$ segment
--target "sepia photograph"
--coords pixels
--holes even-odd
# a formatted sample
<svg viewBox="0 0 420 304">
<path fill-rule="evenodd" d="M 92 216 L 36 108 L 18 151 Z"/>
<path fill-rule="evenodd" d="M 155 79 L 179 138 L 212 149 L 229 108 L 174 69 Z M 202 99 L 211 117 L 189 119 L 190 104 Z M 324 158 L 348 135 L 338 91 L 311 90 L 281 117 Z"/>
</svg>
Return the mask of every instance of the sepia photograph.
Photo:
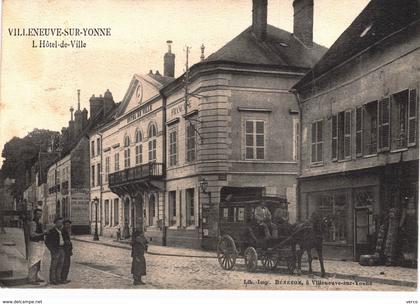
<svg viewBox="0 0 420 304">
<path fill-rule="evenodd" d="M 365 298 L 401 296 L 392 303 L 418 303 L 419 102 L 420 78 L 420 0 L 120 0 L 20 0 L 1 1 L 0 164 L 0 303 L 58 303 L 48 299 L 48 293 L 63 292 L 62 303 L 71 303 L 71 296 L 88 292 L 89 298 L 101 297 L 107 303 L 105 289 L 134 297 L 158 290 L 169 291 L 238 292 L 242 298 L 250 291 L 257 298 L 270 292 L 278 299 L 302 292 L 309 302 L 310 295 L 327 297 L 335 291 L 367 294 Z"/>
</svg>

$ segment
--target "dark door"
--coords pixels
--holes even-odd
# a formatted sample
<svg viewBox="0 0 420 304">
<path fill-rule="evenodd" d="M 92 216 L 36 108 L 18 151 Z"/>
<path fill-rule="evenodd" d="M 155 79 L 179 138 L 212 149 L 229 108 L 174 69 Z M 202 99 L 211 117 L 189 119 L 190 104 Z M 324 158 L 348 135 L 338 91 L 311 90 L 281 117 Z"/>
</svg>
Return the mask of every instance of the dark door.
<svg viewBox="0 0 420 304">
<path fill-rule="evenodd" d="M 368 208 L 355 208 L 355 247 L 356 255 L 355 257 L 358 262 L 360 255 L 368 254 L 372 254 L 371 249 L 372 251 L 372 245 L 371 232 L 373 223 L 372 216 L 372 211 Z"/>
</svg>

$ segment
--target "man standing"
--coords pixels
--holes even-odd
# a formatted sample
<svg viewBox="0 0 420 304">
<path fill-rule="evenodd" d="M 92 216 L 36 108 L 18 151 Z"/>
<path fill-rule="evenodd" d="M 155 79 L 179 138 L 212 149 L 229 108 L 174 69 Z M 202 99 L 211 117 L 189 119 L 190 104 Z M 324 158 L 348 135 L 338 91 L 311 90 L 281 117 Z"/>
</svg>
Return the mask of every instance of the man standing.
<svg viewBox="0 0 420 304">
<path fill-rule="evenodd" d="M 28 275 L 28 283 L 34 285 L 39 285 L 39 282 L 44 282 L 44 280 L 40 278 L 39 274 L 41 263 L 42 258 L 44 253 L 44 237 L 45 233 L 41 224 L 40 219 L 42 215 L 42 209 L 35 209 L 33 216 L 33 221 L 29 222 L 29 231 L 28 254 L 28 264 L 29 268 Z"/>
<path fill-rule="evenodd" d="M 64 239 L 62 234 L 63 220 L 62 218 L 56 218 L 54 221 L 54 227 L 50 229 L 46 237 L 45 243 L 51 254 L 50 274 L 50 284 L 56 285 L 62 283 L 61 278 L 62 271 L 64 260 L 65 255 L 64 246 Z"/>
<path fill-rule="evenodd" d="M 64 241 L 64 260 L 61 277 L 61 281 L 65 284 L 70 282 L 70 280 L 67 280 L 68 275 L 69 271 L 72 253 L 72 244 L 70 239 L 71 233 L 71 221 L 67 218 L 64 222 L 64 226 L 62 230 L 62 234 Z"/>
</svg>

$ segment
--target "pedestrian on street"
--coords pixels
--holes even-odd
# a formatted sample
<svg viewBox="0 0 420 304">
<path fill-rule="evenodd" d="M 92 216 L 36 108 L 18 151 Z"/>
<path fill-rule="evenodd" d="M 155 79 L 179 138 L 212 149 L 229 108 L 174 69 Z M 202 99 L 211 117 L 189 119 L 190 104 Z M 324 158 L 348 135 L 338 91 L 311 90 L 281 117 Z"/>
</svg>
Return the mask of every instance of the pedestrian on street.
<svg viewBox="0 0 420 304">
<path fill-rule="evenodd" d="M 142 232 L 136 230 L 133 234 L 132 241 L 132 254 L 131 252 L 132 259 L 132 263 L 131 272 L 133 275 L 134 282 L 132 283 L 135 285 L 146 285 L 141 279 L 142 276 L 146 275 L 146 261 L 144 255 L 147 250 L 148 245 L 146 244 L 148 243 Z"/>
<path fill-rule="evenodd" d="M 46 237 L 45 243 L 51 254 L 51 258 L 50 271 L 49 276 L 50 284 L 56 285 L 62 283 L 61 278 L 65 254 L 64 245 L 64 239 L 62 234 L 63 220 L 60 216 L 54 220 L 54 227 L 50 229 Z"/>
<path fill-rule="evenodd" d="M 71 256 L 73 255 L 72 250 L 73 248 L 72 243 L 70 238 L 71 234 L 71 224 L 72 222 L 68 219 L 66 219 L 63 223 L 62 235 L 64 240 L 64 259 L 62 271 L 61 276 L 61 281 L 65 284 L 70 282 L 71 281 L 67 279 L 70 267 L 71 261 Z"/>
<path fill-rule="evenodd" d="M 39 285 L 39 282 L 45 282 L 39 275 L 41 264 L 45 248 L 44 241 L 44 237 L 46 233 L 44 232 L 40 219 L 42 215 L 42 209 L 35 209 L 33 215 L 33 221 L 29 222 L 29 231 L 28 254 L 28 268 L 29 266 L 28 275 L 28 283 L 32 285 Z"/>
</svg>

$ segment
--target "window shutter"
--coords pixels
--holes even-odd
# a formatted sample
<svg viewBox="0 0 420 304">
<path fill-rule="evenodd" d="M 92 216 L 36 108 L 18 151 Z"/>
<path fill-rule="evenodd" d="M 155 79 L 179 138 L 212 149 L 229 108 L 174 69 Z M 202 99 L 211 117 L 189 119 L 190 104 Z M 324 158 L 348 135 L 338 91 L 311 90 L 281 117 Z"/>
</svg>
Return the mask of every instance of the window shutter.
<svg viewBox="0 0 420 304">
<path fill-rule="evenodd" d="M 363 148 L 362 150 L 363 142 L 363 109 L 362 107 L 358 107 L 357 109 L 356 107 L 356 157 L 359 157 L 363 155 Z"/>
<path fill-rule="evenodd" d="M 379 139 L 378 151 L 385 151 L 389 150 L 390 146 L 390 98 L 388 97 L 383 99 L 379 102 L 378 113 L 378 141 Z"/>
<path fill-rule="evenodd" d="M 322 126 L 323 121 L 319 121 L 317 124 L 317 149 L 316 147 L 317 153 L 317 159 L 316 157 L 317 162 L 321 162 L 323 158 L 323 124 Z"/>
<path fill-rule="evenodd" d="M 417 126 L 416 128 L 417 122 L 417 91 L 416 89 L 412 89 L 409 93 L 408 118 L 408 146 L 412 146 L 416 144 L 417 130 Z"/>
<path fill-rule="evenodd" d="M 351 156 L 351 110 L 347 111 L 345 111 L 344 124 L 344 158 L 350 158 Z"/>
<path fill-rule="evenodd" d="M 331 147 L 332 151 L 331 152 L 332 160 L 335 161 L 338 159 L 338 119 L 337 115 L 333 115 L 332 118 L 332 131 L 331 129 L 332 139 Z"/>
</svg>

